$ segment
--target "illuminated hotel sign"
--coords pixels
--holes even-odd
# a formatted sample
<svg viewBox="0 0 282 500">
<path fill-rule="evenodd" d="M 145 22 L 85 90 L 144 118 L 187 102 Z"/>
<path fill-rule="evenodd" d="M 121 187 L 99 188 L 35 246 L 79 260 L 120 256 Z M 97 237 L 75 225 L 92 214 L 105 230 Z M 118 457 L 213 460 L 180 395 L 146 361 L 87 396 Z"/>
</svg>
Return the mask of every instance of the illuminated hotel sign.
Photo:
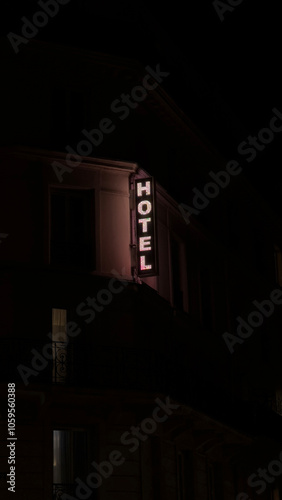
<svg viewBox="0 0 282 500">
<path fill-rule="evenodd" d="M 154 276 L 158 274 L 157 263 L 156 229 L 155 218 L 155 190 L 153 178 L 148 178 L 135 180 L 136 206 L 137 241 L 137 270 L 139 276 Z"/>
</svg>

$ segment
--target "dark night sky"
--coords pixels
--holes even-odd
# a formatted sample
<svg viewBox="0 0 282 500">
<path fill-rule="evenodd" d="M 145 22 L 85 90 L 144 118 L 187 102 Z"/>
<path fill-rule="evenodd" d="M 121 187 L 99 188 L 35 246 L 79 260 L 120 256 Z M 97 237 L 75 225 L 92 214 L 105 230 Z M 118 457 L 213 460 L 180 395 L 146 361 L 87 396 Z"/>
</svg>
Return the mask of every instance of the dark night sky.
<svg viewBox="0 0 282 500">
<path fill-rule="evenodd" d="M 178 0 L 165 4 L 151 4 L 148 0 L 133 3 L 127 0 L 116 2 L 105 0 L 101 3 L 84 0 L 70 0 L 69 4 L 60 8 L 60 13 L 40 31 L 40 38 L 58 40 L 69 45 L 76 45 L 100 52 L 112 53 L 137 59 L 146 65 L 161 63 L 164 69 L 170 71 L 171 75 L 164 84 L 165 89 L 171 94 L 177 103 L 223 154 L 227 160 L 239 159 L 244 161 L 244 172 L 249 181 L 262 192 L 282 215 L 282 185 L 280 181 L 282 134 L 276 134 L 273 141 L 249 164 L 237 152 L 238 145 L 250 135 L 256 135 L 259 130 L 268 126 L 274 106 L 282 111 L 281 86 L 282 81 L 280 49 L 281 45 L 281 17 L 278 2 L 270 1 L 260 3 L 254 0 L 244 0 L 231 12 L 226 11 L 222 23 L 211 0 L 205 0 L 182 3 Z M 21 16 L 30 16 L 39 9 L 38 2 L 2 0 L 1 34 L 4 38 L 9 31 L 21 34 Z M 183 196 L 180 187 L 179 196 Z"/>
</svg>

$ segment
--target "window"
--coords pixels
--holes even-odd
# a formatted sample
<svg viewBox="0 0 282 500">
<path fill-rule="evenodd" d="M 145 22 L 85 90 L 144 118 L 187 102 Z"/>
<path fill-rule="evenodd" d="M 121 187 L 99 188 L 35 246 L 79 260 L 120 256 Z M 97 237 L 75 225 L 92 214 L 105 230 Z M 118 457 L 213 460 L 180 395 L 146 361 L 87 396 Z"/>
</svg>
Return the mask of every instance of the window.
<svg viewBox="0 0 282 500">
<path fill-rule="evenodd" d="M 280 498 L 279 489 L 277 488 L 273 488 L 275 489 L 271 490 L 271 500 L 279 500 Z"/>
<path fill-rule="evenodd" d="M 190 450 L 186 450 L 178 453 L 177 464 L 178 488 L 178 500 L 192 500 L 195 498 L 194 487 L 194 475 L 193 458 L 193 454 Z"/>
<path fill-rule="evenodd" d="M 67 380 L 68 370 L 69 355 L 68 342 L 66 330 L 67 320 L 67 311 L 64 309 L 52 309 L 52 340 L 53 358 L 52 381 L 55 383 L 65 382 Z"/>
<path fill-rule="evenodd" d="M 52 265 L 55 265 L 72 267 L 89 268 L 93 269 L 95 260 L 94 251 L 94 229 L 93 225 L 94 217 L 94 192 L 89 190 L 65 190 L 59 189 L 51 192 L 51 222 L 50 261 Z"/>
<path fill-rule="evenodd" d="M 208 500 L 223 500 L 223 484 L 222 469 L 221 464 L 217 463 L 211 463 L 208 459 L 206 465 L 207 474 L 208 492 Z"/>
<path fill-rule="evenodd" d="M 220 463 L 213 462 L 206 456 L 202 454 L 198 453 L 194 453 L 193 458 L 194 468 L 194 472 L 193 476 L 194 478 L 195 498 L 201 498 L 204 500 L 223 500 L 223 485 L 222 468 Z M 186 495 L 186 499 L 190 500 L 190 496 Z"/>
<path fill-rule="evenodd" d="M 76 497 L 75 492 L 77 484 L 75 480 L 78 476 L 83 482 L 88 475 L 88 455 L 87 432 L 83 430 L 64 429 L 66 430 L 53 430 L 53 500 L 59 500 L 63 493 Z M 93 498 L 93 496 L 87 498 Z"/>
</svg>

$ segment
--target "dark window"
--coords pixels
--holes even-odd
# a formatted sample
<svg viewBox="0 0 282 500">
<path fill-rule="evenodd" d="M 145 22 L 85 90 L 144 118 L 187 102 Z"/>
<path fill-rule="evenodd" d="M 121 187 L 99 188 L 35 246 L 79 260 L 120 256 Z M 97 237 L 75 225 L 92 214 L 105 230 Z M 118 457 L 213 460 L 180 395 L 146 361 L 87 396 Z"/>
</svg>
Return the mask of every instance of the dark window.
<svg viewBox="0 0 282 500">
<path fill-rule="evenodd" d="M 178 500 L 192 500 L 195 498 L 194 483 L 194 475 L 193 454 L 190 450 L 186 450 L 178 453 L 177 473 L 178 479 Z"/>
<path fill-rule="evenodd" d="M 89 472 L 88 457 L 88 453 L 87 432 L 83 430 L 53 430 L 53 500 L 59 500 L 64 493 L 65 493 L 74 497 L 77 484 L 74 480 L 78 477 L 84 482 Z M 94 499 L 94 495 L 91 495 L 90 499 Z"/>
<path fill-rule="evenodd" d="M 217 463 L 211 463 L 207 461 L 207 471 L 208 493 L 208 500 L 223 500 L 223 484 L 222 469 L 221 464 Z"/>
<path fill-rule="evenodd" d="M 64 383 L 70 378 L 71 360 L 71 343 L 68 342 L 67 335 L 67 309 L 58 309 L 52 308 L 52 348 L 53 356 L 52 379 L 53 383 Z"/>
<path fill-rule="evenodd" d="M 51 192 L 51 264 L 54 265 L 87 268 L 94 268 L 94 246 L 93 227 L 94 215 L 93 211 L 94 191 L 58 190 Z"/>
</svg>

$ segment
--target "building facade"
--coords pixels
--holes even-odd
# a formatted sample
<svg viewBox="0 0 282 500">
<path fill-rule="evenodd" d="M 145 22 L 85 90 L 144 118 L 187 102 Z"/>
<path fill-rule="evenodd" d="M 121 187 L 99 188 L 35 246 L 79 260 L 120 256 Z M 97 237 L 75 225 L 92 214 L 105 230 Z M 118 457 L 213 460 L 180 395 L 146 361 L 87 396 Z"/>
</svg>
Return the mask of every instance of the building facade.
<svg viewBox="0 0 282 500">
<path fill-rule="evenodd" d="M 280 348 L 281 223 L 240 173 L 197 215 L 185 219 L 180 203 L 192 204 L 189 198 L 175 200 L 176 183 L 187 183 L 187 194 L 204 187 L 210 171 L 223 172 L 226 163 L 162 88 L 158 66 L 144 68 L 136 62 L 32 40 L 16 60 L 6 56 L 9 72 L 4 84 L 10 90 L 21 74 L 21 85 L 14 96 L 12 106 L 4 116 L 5 127 L 1 140 L 1 235 L 0 249 L 2 306 L 1 317 L 1 498 L 9 498 L 6 434 L 7 428 L 6 406 L 7 383 L 16 383 L 16 495 L 21 499 L 127 499 L 222 500 L 260 498 L 277 500 L 282 496 L 280 473 L 279 457 L 281 437 L 280 406 L 281 381 Z M 265 479 L 256 471 L 264 465 L 272 479 Z"/>
</svg>

